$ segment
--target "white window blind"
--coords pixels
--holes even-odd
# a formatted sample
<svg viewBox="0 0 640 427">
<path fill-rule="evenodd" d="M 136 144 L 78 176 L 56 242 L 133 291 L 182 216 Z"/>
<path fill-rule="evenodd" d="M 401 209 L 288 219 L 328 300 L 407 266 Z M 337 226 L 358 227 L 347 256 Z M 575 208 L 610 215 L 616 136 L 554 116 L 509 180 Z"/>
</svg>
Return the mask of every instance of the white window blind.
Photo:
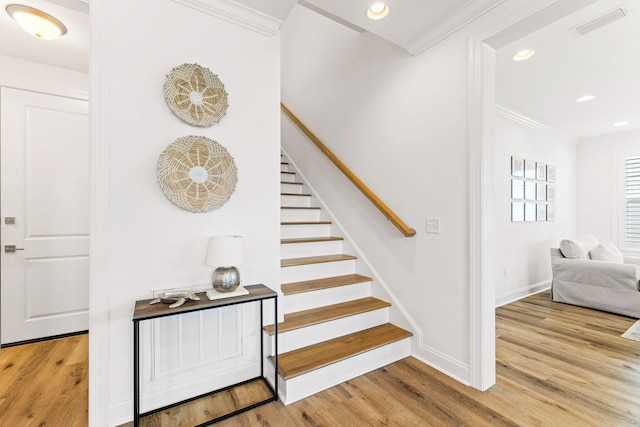
<svg viewBox="0 0 640 427">
<path fill-rule="evenodd" d="M 625 213 L 625 239 L 627 243 L 631 243 L 640 244 L 640 157 L 634 157 L 625 159 L 625 196 L 626 200 Z"/>
</svg>

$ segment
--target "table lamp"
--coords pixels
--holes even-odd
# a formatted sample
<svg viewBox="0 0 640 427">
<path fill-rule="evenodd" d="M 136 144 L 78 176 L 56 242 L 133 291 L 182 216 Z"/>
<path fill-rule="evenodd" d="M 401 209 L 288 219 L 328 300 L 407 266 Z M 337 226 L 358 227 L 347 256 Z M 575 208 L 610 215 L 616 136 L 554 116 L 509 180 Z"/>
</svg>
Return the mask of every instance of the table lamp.
<svg viewBox="0 0 640 427">
<path fill-rule="evenodd" d="M 225 236 L 214 236 L 209 239 L 206 260 L 206 264 L 210 266 L 217 267 L 213 273 L 213 288 L 219 292 L 231 292 L 237 289 L 240 283 L 240 275 L 236 266 L 242 264 L 244 260 L 243 240 L 242 236 L 236 236 L 229 235 Z"/>
</svg>

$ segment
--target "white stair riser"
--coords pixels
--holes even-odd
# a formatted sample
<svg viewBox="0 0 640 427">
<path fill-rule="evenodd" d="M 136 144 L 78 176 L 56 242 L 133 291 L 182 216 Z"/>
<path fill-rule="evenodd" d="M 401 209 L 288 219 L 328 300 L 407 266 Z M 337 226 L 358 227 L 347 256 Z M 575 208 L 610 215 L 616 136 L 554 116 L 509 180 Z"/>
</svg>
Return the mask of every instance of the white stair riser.
<svg viewBox="0 0 640 427">
<path fill-rule="evenodd" d="M 265 351 L 263 353 L 263 357 L 264 375 L 268 383 L 274 388 L 275 382 L 275 373 L 273 363 L 267 357 L 271 355 L 270 350 L 271 345 L 269 343 L 271 342 L 271 338 L 264 330 L 262 331 L 264 342 L 269 344 L 264 346 Z M 277 377 L 281 380 L 280 376 Z"/>
<path fill-rule="evenodd" d="M 292 171 L 289 164 L 281 164 L 281 172 L 288 172 Z"/>
<path fill-rule="evenodd" d="M 296 182 L 296 176 L 295 174 L 287 173 L 281 173 L 281 182 Z"/>
<path fill-rule="evenodd" d="M 330 224 L 319 224 L 315 225 L 311 224 L 307 224 L 303 225 L 281 225 L 281 237 L 286 239 L 287 238 L 299 238 L 312 236 L 317 237 L 329 237 L 331 232 L 330 228 Z"/>
<path fill-rule="evenodd" d="M 296 266 L 281 268 L 281 283 L 287 283 L 318 279 L 327 277 L 340 276 L 355 273 L 355 260 L 347 260 L 345 261 L 329 262 Z"/>
<path fill-rule="evenodd" d="M 355 284 L 319 290 L 311 292 L 307 292 L 288 295 L 283 298 L 282 307 L 283 313 L 290 313 L 340 303 L 370 296 L 371 286 L 371 282 L 364 282 Z"/>
<path fill-rule="evenodd" d="M 389 312 L 388 308 L 379 309 L 354 315 L 298 329 L 278 334 L 278 350 L 280 354 L 311 345 L 380 325 L 388 323 L 389 319 Z M 273 339 L 269 339 L 269 355 L 273 354 Z"/>
<path fill-rule="evenodd" d="M 311 196 L 305 196 L 301 195 L 299 196 L 281 195 L 281 206 L 286 207 L 284 206 L 291 207 L 307 207 L 311 206 Z"/>
<path fill-rule="evenodd" d="M 298 194 L 302 193 L 302 191 L 303 185 L 286 183 L 281 183 L 281 193 L 289 193 Z"/>
<path fill-rule="evenodd" d="M 293 222 L 314 221 L 318 221 L 320 218 L 320 209 L 281 209 L 281 222 Z"/>
<path fill-rule="evenodd" d="M 336 241 L 317 242 L 295 243 L 291 243 L 281 244 L 281 259 L 304 257 L 327 255 L 342 253 L 342 243 L 341 239 Z"/>
<path fill-rule="evenodd" d="M 353 378 L 395 362 L 409 356 L 411 348 L 410 339 L 407 338 L 361 354 L 290 379 L 285 382 L 280 377 L 278 382 L 280 397 L 285 405 L 290 404 Z"/>
</svg>

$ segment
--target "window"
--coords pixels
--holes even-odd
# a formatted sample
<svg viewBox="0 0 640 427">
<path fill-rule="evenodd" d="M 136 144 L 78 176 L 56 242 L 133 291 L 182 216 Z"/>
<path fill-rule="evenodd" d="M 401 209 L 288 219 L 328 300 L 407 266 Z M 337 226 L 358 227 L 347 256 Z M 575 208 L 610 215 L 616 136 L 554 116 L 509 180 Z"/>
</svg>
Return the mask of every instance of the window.
<svg viewBox="0 0 640 427">
<path fill-rule="evenodd" d="M 625 242 L 632 244 L 640 244 L 640 157 L 625 158 Z"/>
</svg>

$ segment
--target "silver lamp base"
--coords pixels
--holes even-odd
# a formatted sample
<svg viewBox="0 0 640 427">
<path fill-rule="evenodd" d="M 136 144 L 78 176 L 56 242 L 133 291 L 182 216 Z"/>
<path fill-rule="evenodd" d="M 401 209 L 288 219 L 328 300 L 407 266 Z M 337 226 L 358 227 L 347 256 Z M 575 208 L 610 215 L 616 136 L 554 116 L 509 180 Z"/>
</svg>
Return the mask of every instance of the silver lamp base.
<svg viewBox="0 0 640 427">
<path fill-rule="evenodd" d="M 224 293 L 225 292 L 231 292 L 237 289 L 240 283 L 240 277 L 239 272 L 236 267 L 219 267 L 214 270 L 213 276 L 213 287 L 216 291 Z"/>
</svg>

